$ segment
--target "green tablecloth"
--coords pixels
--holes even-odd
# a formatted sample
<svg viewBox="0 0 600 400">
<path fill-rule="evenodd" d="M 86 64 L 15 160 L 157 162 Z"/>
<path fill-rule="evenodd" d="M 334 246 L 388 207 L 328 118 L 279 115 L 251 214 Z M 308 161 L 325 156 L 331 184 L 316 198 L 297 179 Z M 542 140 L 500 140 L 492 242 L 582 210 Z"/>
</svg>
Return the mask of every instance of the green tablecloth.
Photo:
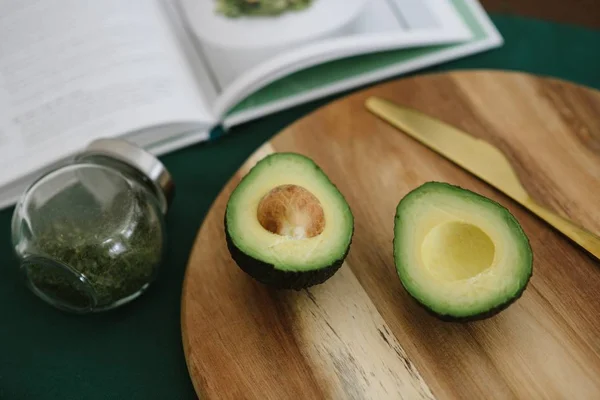
<svg viewBox="0 0 600 400">
<path fill-rule="evenodd" d="M 56 311 L 33 296 L 23 285 L 10 247 L 10 221 L 12 209 L 0 212 L 0 250 L 2 255 L 0 285 L 0 399 L 182 399 L 195 397 L 185 364 L 180 335 L 180 298 L 182 281 L 189 251 L 205 214 L 222 187 L 244 160 L 263 142 L 299 117 L 332 100 L 328 98 L 279 113 L 234 129 L 225 137 L 210 143 L 193 146 L 164 157 L 164 162 L 172 173 L 177 185 L 177 196 L 168 220 L 169 251 L 159 279 L 146 294 L 131 304 L 115 311 L 91 316 L 71 316 Z M 426 70 L 433 71 L 472 68 L 510 69 L 557 77 L 600 89 L 600 32 L 581 28 L 515 17 L 493 15 L 494 22 L 507 42 L 502 48 Z"/>
</svg>

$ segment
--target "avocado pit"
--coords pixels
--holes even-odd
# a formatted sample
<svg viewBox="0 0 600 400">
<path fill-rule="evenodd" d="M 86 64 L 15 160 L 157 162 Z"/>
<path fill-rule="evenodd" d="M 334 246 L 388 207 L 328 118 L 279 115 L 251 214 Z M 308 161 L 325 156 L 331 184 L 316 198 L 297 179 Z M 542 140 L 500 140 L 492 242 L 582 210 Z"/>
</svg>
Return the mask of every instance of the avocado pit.
<svg viewBox="0 0 600 400">
<path fill-rule="evenodd" d="M 323 231 L 325 227 L 325 218 L 322 206 L 318 199 L 310 192 L 301 186 L 288 184 L 278 186 L 273 189 L 263 197 L 259 204 L 257 211 L 257 218 L 262 227 L 271 232 L 279 235 L 294 239 L 304 239 L 314 237 L 320 235 Z"/>
</svg>

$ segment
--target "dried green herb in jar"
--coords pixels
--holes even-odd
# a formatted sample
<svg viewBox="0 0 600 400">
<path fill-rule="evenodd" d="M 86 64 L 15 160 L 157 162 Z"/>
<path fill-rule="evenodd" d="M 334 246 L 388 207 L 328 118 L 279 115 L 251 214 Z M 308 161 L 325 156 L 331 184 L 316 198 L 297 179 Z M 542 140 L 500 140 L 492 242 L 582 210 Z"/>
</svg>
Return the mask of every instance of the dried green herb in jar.
<svg viewBox="0 0 600 400">
<path fill-rule="evenodd" d="M 172 194 L 170 176 L 157 174 L 163 167 L 153 156 L 134 146 L 115 139 L 106 139 L 92 143 L 85 157 L 46 175 L 29 188 L 14 209 L 12 232 L 14 247 L 29 286 L 38 297 L 63 310 L 81 313 L 112 309 L 128 302 L 140 295 L 155 278 L 164 254 L 165 238 L 165 217 Z"/>
<path fill-rule="evenodd" d="M 246 15 L 263 16 L 276 16 L 288 11 L 296 11 L 304 9 L 308 7 L 312 4 L 313 0 L 217 0 L 217 11 L 222 14 L 229 17 L 238 17 Z"/>
<path fill-rule="evenodd" d="M 58 229 L 43 234 L 38 240 L 39 250 L 72 269 L 90 283 L 95 293 L 99 307 L 107 305 L 114 301 L 134 294 L 151 280 L 156 266 L 160 261 L 161 235 L 155 231 L 159 226 L 150 227 L 142 219 L 130 237 L 116 236 L 109 239 L 86 234 L 75 227 L 60 225 Z M 83 296 L 62 274 L 53 273 L 41 267 L 35 268 L 30 267 L 29 276 L 32 282 L 39 288 L 43 287 L 61 297 L 70 296 L 75 301 L 77 296 Z"/>
</svg>

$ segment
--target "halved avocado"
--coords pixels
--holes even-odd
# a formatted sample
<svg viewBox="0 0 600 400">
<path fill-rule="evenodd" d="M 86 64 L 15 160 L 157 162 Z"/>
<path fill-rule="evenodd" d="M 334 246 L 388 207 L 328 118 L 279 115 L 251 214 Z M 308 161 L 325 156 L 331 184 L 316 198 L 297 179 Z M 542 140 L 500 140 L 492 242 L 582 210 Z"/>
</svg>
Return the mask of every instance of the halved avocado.
<svg viewBox="0 0 600 400">
<path fill-rule="evenodd" d="M 258 281 L 275 288 L 299 290 L 326 281 L 340 268 L 349 250 L 354 232 L 354 220 L 350 207 L 341 193 L 321 169 L 308 157 L 294 153 L 275 153 L 260 160 L 240 182 L 229 198 L 224 220 L 227 244 L 230 254 L 240 268 Z"/>
<path fill-rule="evenodd" d="M 463 321 L 482 319 L 496 314 L 506 308 L 521 296 L 527 285 L 532 274 L 533 255 L 528 238 L 515 218 L 507 209 L 492 200 L 468 190 L 445 183 L 428 182 L 407 194 L 399 203 L 396 211 L 393 246 L 396 269 L 403 286 L 412 297 L 429 311 L 444 320 Z"/>
</svg>

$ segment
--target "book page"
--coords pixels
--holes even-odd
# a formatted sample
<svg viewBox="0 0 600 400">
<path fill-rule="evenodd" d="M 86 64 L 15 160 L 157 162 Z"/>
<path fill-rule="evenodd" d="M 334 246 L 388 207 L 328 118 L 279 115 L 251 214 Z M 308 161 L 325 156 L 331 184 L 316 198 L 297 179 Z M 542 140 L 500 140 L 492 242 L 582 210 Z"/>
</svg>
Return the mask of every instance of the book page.
<svg viewBox="0 0 600 400">
<path fill-rule="evenodd" d="M 198 48 L 215 78 L 219 96 L 213 108 L 215 114 L 221 115 L 245 97 L 271 82 L 305 68 L 343 58 L 382 51 L 461 42 L 471 39 L 470 32 L 449 0 L 311 0 L 303 10 L 290 10 L 274 15 L 245 14 L 232 16 L 219 12 L 218 4 L 228 0 L 180 0 L 185 12 L 185 16 L 198 42 Z M 246 2 L 246 7 L 254 13 L 260 8 L 262 3 Z M 245 3 L 229 1 L 229 8 Z"/>
<path fill-rule="evenodd" d="M 179 50 L 185 56 L 187 65 L 194 76 L 198 89 L 205 103 L 209 105 L 213 105 L 218 97 L 217 80 L 208 66 L 208 62 L 203 58 L 204 54 L 198 50 L 198 45 L 197 40 L 185 18 L 181 3 L 177 0 L 160 0 L 164 10 L 164 14 L 169 21 L 175 43 L 177 42 Z"/>
<path fill-rule="evenodd" d="M 502 37 L 477 0 L 451 0 L 452 5 L 471 33 L 471 39 L 450 44 L 396 49 L 375 53 L 368 53 L 318 64 L 287 75 L 280 79 L 271 82 L 259 89 L 253 91 L 233 108 L 229 108 L 222 124 L 226 128 L 300 104 L 393 77 L 398 77 L 404 74 L 494 48 L 503 45 Z M 438 16 L 444 12 L 443 7 L 436 7 L 433 13 L 420 19 L 411 19 L 411 23 L 428 24 L 433 20 L 432 15 L 438 20 L 448 21 L 448 17 Z M 384 13 L 379 18 L 384 28 Z M 376 15 L 369 15 L 375 21 Z M 434 2 L 439 0 L 422 0 Z"/>
<path fill-rule="evenodd" d="M 205 101 L 199 93 L 187 62 L 177 47 L 170 26 L 157 0 L 112 0 L 92 1 L 70 0 L 3 0 L 0 18 L 0 169 L 0 185 L 79 150 L 94 138 L 125 135 L 151 127 L 162 127 L 172 124 L 181 125 L 175 129 L 189 129 L 193 126 L 208 127 L 214 120 Z"/>
</svg>

